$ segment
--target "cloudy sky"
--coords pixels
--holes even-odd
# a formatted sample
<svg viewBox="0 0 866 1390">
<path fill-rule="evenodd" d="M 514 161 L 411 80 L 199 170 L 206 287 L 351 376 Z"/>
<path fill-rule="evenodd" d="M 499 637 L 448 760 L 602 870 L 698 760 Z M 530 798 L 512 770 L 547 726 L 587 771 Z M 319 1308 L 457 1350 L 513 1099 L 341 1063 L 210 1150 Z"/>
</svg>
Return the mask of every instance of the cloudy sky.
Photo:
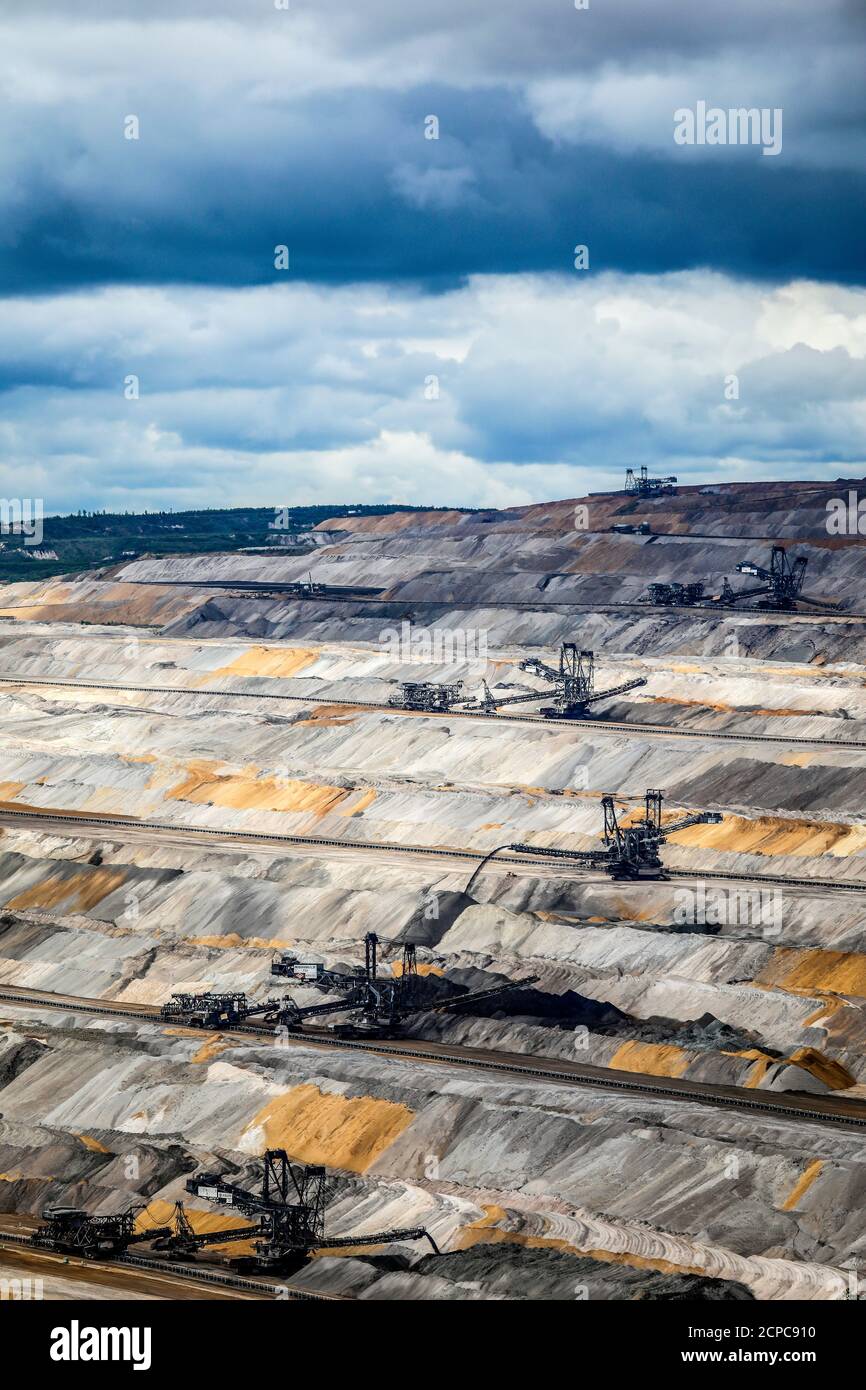
<svg viewBox="0 0 866 1390">
<path fill-rule="evenodd" d="M 857 0 L 608 0 L 442 0 L 287 0 L 178 0 L 0 0 L 0 488 L 5 496 L 42 496 L 50 513 L 75 508 L 389 501 L 500 506 L 619 485 L 625 465 L 642 463 L 691 483 L 721 478 L 831 477 L 866 473 L 866 2 Z M 674 111 L 698 105 L 781 110 L 782 151 L 768 158 L 759 145 L 677 144 Z M 577 245 L 588 247 L 588 269 L 574 268 Z M 286 246 L 289 267 L 275 266 L 275 248 Z"/>
</svg>

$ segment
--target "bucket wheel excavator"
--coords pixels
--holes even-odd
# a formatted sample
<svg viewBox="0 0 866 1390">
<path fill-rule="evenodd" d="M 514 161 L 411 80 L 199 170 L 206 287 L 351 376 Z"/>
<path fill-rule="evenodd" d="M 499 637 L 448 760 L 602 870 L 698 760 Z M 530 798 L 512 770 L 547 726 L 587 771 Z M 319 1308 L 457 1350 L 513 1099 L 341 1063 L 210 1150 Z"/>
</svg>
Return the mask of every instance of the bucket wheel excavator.
<svg viewBox="0 0 866 1390">
<path fill-rule="evenodd" d="M 717 812 L 703 811 L 687 813 L 666 824 L 662 820 L 663 791 L 648 788 L 645 795 L 644 815 L 626 825 L 620 823 L 613 794 L 604 796 L 602 802 L 604 820 L 602 836 L 603 846 L 596 850 L 582 851 L 553 848 L 520 842 L 503 845 L 491 851 L 479 865 L 468 882 L 465 891 L 468 895 L 486 865 L 493 857 L 506 850 L 516 853 L 563 860 L 585 867 L 602 871 L 615 880 L 660 880 L 667 876 L 660 852 L 662 845 L 671 834 L 699 824 L 713 824 L 721 822 L 722 816 Z"/>
<path fill-rule="evenodd" d="M 550 706 L 541 706 L 541 713 L 548 718 L 580 719 L 590 716 L 592 704 L 622 694 L 647 684 L 646 678 L 636 678 L 604 690 L 596 690 L 594 655 L 593 650 L 581 649 L 574 643 L 562 643 L 557 669 L 533 657 L 522 660 L 519 669 L 548 681 L 548 688 L 499 698 L 493 695 L 486 682 L 482 682 L 483 694 L 478 703 L 484 712 L 493 714 L 503 706 L 528 702 L 547 697 L 554 701 Z"/>
<path fill-rule="evenodd" d="M 761 583 L 756 587 L 734 592 L 727 583 L 719 599 L 721 605 L 730 605 L 751 598 L 758 598 L 757 609 L 776 611 L 796 611 L 800 603 L 829 610 L 838 609 L 838 604 L 812 597 L 802 592 L 808 558 L 802 555 L 791 561 L 783 546 L 772 546 L 770 567 L 766 568 L 752 561 L 742 561 L 735 566 L 738 573 L 756 578 Z"/>
<path fill-rule="evenodd" d="M 315 1250 L 380 1245 L 400 1241 L 427 1240 L 435 1254 L 440 1253 L 433 1238 L 423 1225 L 330 1237 L 325 1230 L 325 1209 L 331 1192 L 325 1167 L 292 1163 L 284 1149 L 268 1149 L 264 1154 L 260 1191 L 253 1191 L 215 1173 L 200 1173 L 187 1180 L 186 1191 L 200 1199 L 233 1209 L 252 1219 L 247 1224 L 197 1233 L 180 1202 L 176 1206 L 172 1232 L 157 1239 L 156 1248 L 182 1254 L 194 1254 L 207 1246 L 250 1241 L 254 1252 L 230 1261 L 235 1268 L 284 1271 L 301 1267 Z"/>
</svg>

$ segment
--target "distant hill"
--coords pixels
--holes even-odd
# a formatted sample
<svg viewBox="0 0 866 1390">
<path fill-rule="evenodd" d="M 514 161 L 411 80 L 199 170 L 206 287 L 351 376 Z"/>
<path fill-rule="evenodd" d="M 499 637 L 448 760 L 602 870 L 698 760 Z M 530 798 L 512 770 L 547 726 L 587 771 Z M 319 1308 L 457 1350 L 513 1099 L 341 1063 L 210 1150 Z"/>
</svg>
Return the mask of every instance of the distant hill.
<svg viewBox="0 0 866 1390">
<path fill-rule="evenodd" d="M 154 556 L 233 551 L 263 547 L 295 554 L 314 548 L 306 533 L 330 518 L 336 524 L 366 517 L 379 517 L 400 511 L 417 512 L 408 504 L 338 505 L 239 508 L 134 512 L 82 511 L 65 516 L 45 516 L 41 535 L 29 546 L 24 536 L 5 526 L 0 527 L 0 583 L 49 578 L 60 575 L 119 565 L 145 554 Z"/>
</svg>

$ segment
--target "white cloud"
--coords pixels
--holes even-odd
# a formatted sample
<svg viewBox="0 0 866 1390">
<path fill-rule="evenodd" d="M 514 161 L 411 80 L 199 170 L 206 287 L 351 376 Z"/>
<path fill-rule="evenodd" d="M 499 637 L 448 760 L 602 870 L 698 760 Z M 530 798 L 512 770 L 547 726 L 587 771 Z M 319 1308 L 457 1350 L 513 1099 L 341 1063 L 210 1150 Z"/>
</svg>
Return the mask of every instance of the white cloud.
<svg viewBox="0 0 866 1390">
<path fill-rule="evenodd" d="M 601 141 L 618 149 L 669 148 L 673 110 L 701 97 L 716 105 L 785 105 L 792 135 L 799 129 L 801 152 L 856 161 L 864 152 L 850 117 L 862 79 L 866 29 L 847 0 L 721 0 L 676 0 L 648 8 L 646 0 L 602 0 L 581 14 L 563 0 L 496 0 L 495 6 L 471 6 L 463 0 L 439 0 L 432 6 L 407 6 L 404 0 L 331 0 L 321 6 L 293 2 L 289 11 L 277 11 L 270 0 L 114 0 L 109 8 L 103 0 L 29 0 L 0 4 L 0 92 L 10 105 L 58 107 L 70 121 L 73 104 L 84 103 L 95 112 L 97 129 L 117 102 L 136 112 L 156 90 L 162 101 L 181 92 L 191 124 L 198 109 L 219 121 L 229 99 L 234 122 L 245 108 L 278 109 L 317 94 L 358 89 L 399 92 L 426 85 L 473 89 L 500 86 L 526 95 L 541 130 L 554 139 Z"/>
<path fill-rule="evenodd" d="M 504 506 L 618 484 L 625 464 L 642 462 L 695 482 L 722 477 L 720 458 L 734 458 L 755 476 L 836 476 L 866 462 L 866 291 L 797 281 L 774 289 L 705 272 L 663 276 L 575 275 L 480 277 L 449 293 L 427 296 L 407 289 L 276 286 L 256 289 L 124 288 L 0 302 L 0 383 L 7 383 L 0 437 L 0 491 L 43 497 L 51 511 L 79 505 L 229 504 L 351 499 Z M 140 400 L 124 399 L 123 379 L 134 372 L 141 380 Z M 740 397 L 728 400 L 724 386 L 735 373 Z M 424 389 L 437 377 L 438 399 Z"/>
<path fill-rule="evenodd" d="M 475 180 L 474 170 L 466 166 L 421 168 L 410 163 L 401 163 L 392 171 L 392 184 L 401 197 L 409 204 L 423 210 L 428 208 L 453 209 L 463 203 Z"/>
<path fill-rule="evenodd" d="M 749 158 L 749 151 L 737 145 L 678 146 L 674 144 L 675 112 L 682 108 L 694 109 L 698 100 L 722 109 L 779 108 L 783 114 L 783 152 L 787 162 L 818 164 L 825 168 L 862 167 L 866 144 L 862 125 L 838 120 L 838 111 L 845 108 L 862 83 L 863 49 L 854 44 L 834 46 L 826 41 L 805 64 L 774 63 L 766 50 L 743 51 L 732 46 L 719 53 L 686 59 L 670 53 L 628 63 L 604 62 L 591 71 L 541 78 L 527 83 L 527 101 L 539 130 L 551 140 L 574 144 L 596 143 L 623 153 L 650 151 L 667 158 L 714 160 Z"/>
</svg>

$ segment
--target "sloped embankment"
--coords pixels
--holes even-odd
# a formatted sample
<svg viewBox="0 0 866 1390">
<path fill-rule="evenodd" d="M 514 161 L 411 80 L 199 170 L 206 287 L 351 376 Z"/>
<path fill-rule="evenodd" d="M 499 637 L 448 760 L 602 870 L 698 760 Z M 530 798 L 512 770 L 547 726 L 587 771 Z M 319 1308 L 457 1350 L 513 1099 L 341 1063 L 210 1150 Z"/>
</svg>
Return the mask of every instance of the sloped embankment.
<svg viewBox="0 0 866 1390">
<path fill-rule="evenodd" d="M 662 1102 L 596 1094 L 588 1113 L 585 1095 L 536 1084 L 503 1085 L 419 1064 L 235 1043 L 214 1062 L 194 1064 L 202 1038 L 147 1025 L 103 1025 L 68 1014 L 60 1025 L 32 1010 L 3 1007 L 9 1028 L 3 1050 L 20 1048 L 26 1034 L 41 1035 L 44 1050 L 3 1089 L 0 1158 L 8 1181 L 0 1186 L 0 1202 L 34 1212 L 46 1199 L 71 1200 L 85 1182 L 93 1203 L 144 1200 L 158 1216 L 182 1192 L 184 1176 L 193 1166 L 229 1166 L 249 1181 L 271 1106 L 296 1104 L 304 1118 L 298 1133 L 290 1125 L 283 1136 L 298 1160 L 313 1153 L 335 1170 L 325 1229 L 335 1234 L 424 1223 L 445 1252 L 472 1249 L 482 1290 L 501 1278 L 500 1246 L 555 1251 L 574 1260 L 574 1280 L 603 1278 L 610 1292 L 634 1288 L 638 1269 L 745 1285 L 756 1297 L 840 1297 L 846 1285 L 841 1259 L 863 1174 L 857 1141 L 841 1132 L 785 1127 L 686 1106 L 669 1113 Z M 413 1278 L 449 1278 L 454 1262 L 442 1269 L 408 1246 Z M 339 1261 L 309 1274 L 334 1288 Z M 800 1147 L 813 1150 L 808 1181 Z M 757 1236 L 773 1256 L 751 1254 Z M 615 1266 L 623 1266 L 623 1284 L 610 1284 Z M 587 1258 L 612 1267 L 597 1274 Z"/>
</svg>

